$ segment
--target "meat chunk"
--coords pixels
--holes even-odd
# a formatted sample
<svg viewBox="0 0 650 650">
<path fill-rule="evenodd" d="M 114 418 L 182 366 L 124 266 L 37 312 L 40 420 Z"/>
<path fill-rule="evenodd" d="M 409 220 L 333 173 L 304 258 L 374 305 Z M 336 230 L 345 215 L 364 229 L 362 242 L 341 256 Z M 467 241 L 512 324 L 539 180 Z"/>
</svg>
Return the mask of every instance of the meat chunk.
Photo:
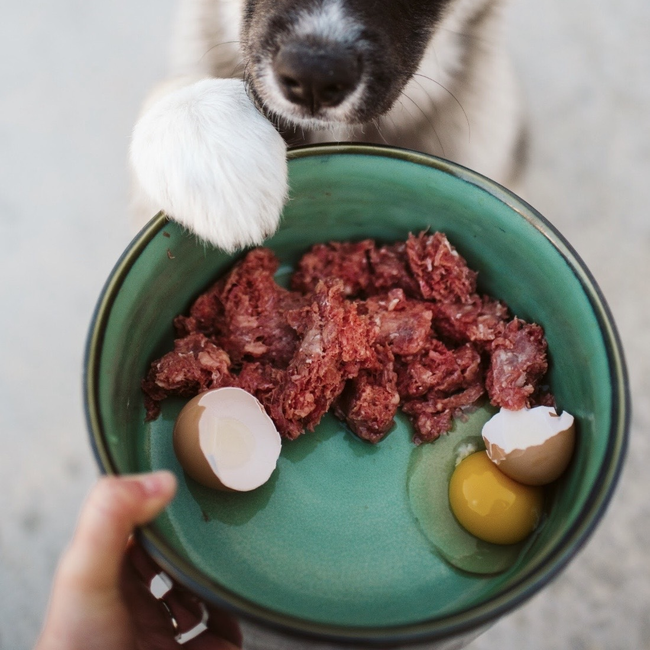
<svg viewBox="0 0 650 650">
<path fill-rule="evenodd" d="M 178 316 L 175 320 L 177 335 L 181 337 L 197 330 L 209 336 L 217 336 L 229 328 L 228 318 L 236 313 L 225 314 L 224 298 L 233 292 L 231 309 L 237 306 L 240 312 L 247 308 L 252 313 L 266 296 L 260 296 L 261 290 L 266 289 L 275 284 L 273 277 L 279 265 L 278 260 L 270 249 L 260 248 L 251 251 L 226 274 L 211 286 L 209 290 L 200 295 L 192 305 L 188 317 Z M 245 289 L 252 289 L 251 295 L 241 295 Z M 273 286 L 272 292 L 276 293 Z"/>
<path fill-rule="evenodd" d="M 466 344 L 456 349 L 447 348 L 442 342 L 436 339 L 431 339 L 420 354 L 400 359 L 397 364 L 398 390 L 402 399 L 420 397 L 433 390 L 441 394 L 450 394 L 482 380 L 481 356 L 471 344 Z"/>
<path fill-rule="evenodd" d="M 448 348 L 440 341 L 433 339 L 421 354 L 401 360 L 397 367 L 398 382 L 397 386 L 402 401 L 402 408 L 410 417 L 415 429 L 414 442 L 418 443 L 431 441 L 450 429 L 456 412 L 472 405 L 485 393 L 481 355 L 470 342 L 455 349 Z"/>
<path fill-rule="evenodd" d="M 372 297 L 360 304 L 360 312 L 365 315 L 377 328 L 377 343 L 389 345 L 395 355 L 409 355 L 416 354 L 421 351 L 428 341 L 431 330 L 432 312 L 430 306 L 426 302 L 407 299 L 402 289 L 394 289 L 384 295 Z"/>
<path fill-rule="evenodd" d="M 262 404 L 266 398 L 275 388 L 283 378 L 285 371 L 267 362 L 254 361 L 252 362 L 244 362 L 238 375 L 233 378 L 233 385 L 234 385 L 254 395 Z"/>
<path fill-rule="evenodd" d="M 515 410 L 531 406 L 540 381 L 547 371 L 548 365 L 546 355 L 547 345 L 542 328 L 536 324 L 529 324 L 515 317 L 505 328 L 503 334 L 493 341 L 490 348 L 491 359 L 486 378 L 486 386 L 492 405 Z"/>
<path fill-rule="evenodd" d="M 192 397 L 207 390 L 231 385 L 232 379 L 230 372 L 231 363 L 228 354 L 209 340 L 199 331 L 174 342 L 174 350 L 166 354 L 160 359 L 151 364 L 148 374 L 142 382 L 142 387 L 145 397 L 146 421 L 156 419 L 160 412 L 160 401 L 171 396 Z"/>
<path fill-rule="evenodd" d="M 371 294 L 382 294 L 397 288 L 402 289 L 407 297 L 420 298 L 421 294 L 418 283 L 410 271 L 405 241 L 396 243 L 370 249 L 369 254 L 371 273 L 371 279 L 367 292 Z"/>
<path fill-rule="evenodd" d="M 286 321 L 285 313 L 303 303 L 303 297 L 278 286 L 273 277 L 280 263 L 270 249 L 258 248 L 249 252 L 244 259 L 233 268 L 229 274 L 196 300 L 190 310 L 190 318 L 178 317 L 175 321 L 176 332 L 181 336 L 194 331 L 199 331 L 209 336 L 228 353 L 234 363 L 238 364 L 247 359 L 257 359 L 263 357 L 282 366 L 286 366 L 293 355 L 298 342 L 295 332 Z"/>
<path fill-rule="evenodd" d="M 485 392 L 485 388 L 480 381 L 459 392 L 449 395 L 440 394 L 436 391 L 430 391 L 424 398 L 407 401 L 403 403 L 402 408 L 410 417 L 414 427 L 415 433 L 413 439 L 415 445 L 436 440 L 440 435 L 449 431 L 453 424 L 453 417 L 469 407 L 473 407 Z"/>
<path fill-rule="evenodd" d="M 376 364 L 371 331 L 366 323 L 356 314 L 356 304 L 344 301 L 342 281 L 329 284 L 322 282 L 317 285 L 310 305 L 287 314 L 288 321 L 295 328 L 300 340 L 298 348 L 276 387 L 267 395 L 262 395 L 262 402 L 282 435 L 293 440 L 306 430 L 313 430 L 343 389 L 346 380 L 357 375 L 360 369 Z"/>
<path fill-rule="evenodd" d="M 409 297 L 421 297 L 419 286 L 410 270 L 405 241 L 379 247 L 372 239 L 354 243 L 346 242 L 333 242 L 313 246 L 299 261 L 291 283 L 292 290 L 309 293 L 313 291 L 321 279 L 340 279 L 343 283 L 345 297 L 355 297 L 385 293 L 392 289 L 401 288 Z"/>
<path fill-rule="evenodd" d="M 296 270 L 292 277 L 291 285 L 294 290 L 304 292 L 314 291 L 319 281 L 326 278 L 331 280 L 336 279 L 341 280 L 343 284 L 343 292 L 346 297 L 356 296 L 366 291 L 371 282 L 371 274 L 368 255 L 370 250 L 374 248 L 374 242 L 370 240 L 365 240 L 357 243 L 335 242 L 314 245 L 299 261 Z"/>
<path fill-rule="evenodd" d="M 475 293 L 465 301 L 441 302 L 432 305 L 436 330 L 440 335 L 457 342 L 474 342 L 484 347 L 488 345 L 504 331 L 509 315 L 507 307 L 501 302 L 486 296 L 481 297 Z"/>
<path fill-rule="evenodd" d="M 378 345 L 376 349 L 377 355 L 377 364 L 371 368 L 362 369 L 356 377 L 348 381 L 343 392 L 334 404 L 334 414 L 346 423 L 357 436 L 372 443 L 377 443 L 382 439 L 394 424 L 394 419 L 400 400 L 397 390 L 397 376 L 394 370 L 394 357 L 389 347 L 385 345 Z"/>
<path fill-rule="evenodd" d="M 425 299 L 437 301 L 454 301 L 467 302 L 476 289 L 476 281 L 477 273 L 469 268 L 464 259 L 449 242 L 447 238 L 443 233 L 437 232 L 432 235 L 423 232 L 417 236 L 409 235 L 406 245 L 406 251 L 410 270 L 418 283 L 421 294 Z"/>
</svg>

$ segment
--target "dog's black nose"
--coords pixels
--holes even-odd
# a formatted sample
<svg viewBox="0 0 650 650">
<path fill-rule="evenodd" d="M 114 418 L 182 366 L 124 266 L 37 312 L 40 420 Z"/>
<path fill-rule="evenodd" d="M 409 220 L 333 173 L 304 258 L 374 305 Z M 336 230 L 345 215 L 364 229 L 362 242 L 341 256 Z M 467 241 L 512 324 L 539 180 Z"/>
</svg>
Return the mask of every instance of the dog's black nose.
<svg viewBox="0 0 650 650">
<path fill-rule="evenodd" d="M 356 87 L 361 77 L 361 60 L 357 53 L 339 48 L 336 52 L 324 45 L 316 45 L 312 43 L 290 43 L 281 47 L 274 59 L 274 72 L 284 96 L 293 103 L 304 106 L 315 112 L 322 107 L 334 107 L 341 103 Z"/>
</svg>

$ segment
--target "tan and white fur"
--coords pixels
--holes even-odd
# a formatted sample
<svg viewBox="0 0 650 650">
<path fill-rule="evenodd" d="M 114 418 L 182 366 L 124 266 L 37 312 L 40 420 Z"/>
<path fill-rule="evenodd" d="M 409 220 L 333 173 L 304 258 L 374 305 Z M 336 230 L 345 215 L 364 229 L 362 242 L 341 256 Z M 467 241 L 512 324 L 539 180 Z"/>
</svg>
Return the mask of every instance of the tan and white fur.
<svg viewBox="0 0 650 650">
<path fill-rule="evenodd" d="M 374 61 L 364 63 L 358 84 L 335 105 L 320 107 L 293 104 L 273 68 L 278 46 L 267 33 L 270 16 L 256 16 L 270 0 L 181 0 L 173 45 L 170 77 L 152 91 L 142 113 L 200 79 L 244 78 L 254 102 L 290 144 L 332 141 L 357 141 L 400 146 L 444 157 L 477 171 L 509 187 L 515 188 L 522 168 L 523 123 L 521 105 L 511 64 L 504 47 L 503 0 L 384 0 L 401 5 L 402 13 L 421 12 L 432 23 L 422 30 L 428 40 L 420 47 L 407 48 L 402 60 L 392 68 L 390 56 L 376 65 Z M 372 16 L 364 5 L 373 5 L 367 0 L 306 0 L 302 9 L 299 0 L 274 0 L 273 12 L 285 5 L 292 14 L 291 34 L 308 41 L 349 48 L 360 48 L 367 30 L 394 28 L 385 20 L 377 20 L 378 25 L 365 25 L 363 16 Z M 185 132 L 181 160 L 176 155 L 175 166 L 200 186 L 206 159 L 193 153 L 210 142 L 227 145 L 231 125 L 202 114 Z M 395 78 L 384 82 L 388 106 L 379 106 L 377 115 L 364 104 L 364 96 L 378 65 L 382 76 Z M 136 185 L 134 206 L 141 220 L 151 217 L 162 206 Z M 161 147 L 140 147 L 138 160 L 134 163 L 136 177 L 162 158 Z M 177 121 L 164 122 L 165 115 L 187 113 L 179 103 L 168 99 L 169 108 L 163 109 L 157 128 L 175 130 Z M 245 167 L 258 153 L 240 147 L 231 153 L 236 159 L 224 163 Z M 150 173 L 150 187 L 170 181 L 165 171 Z M 261 195 L 279 180 L 272 173 L 261 181 Z M 261 236 L 233 240 L 258 244 Z M 380 105 L 377 93 L 365 102 Z M 237 225 L 248 217 L 242 213 Z M 229 204 L 238 202 L 233 194 Z"/>
</svg>

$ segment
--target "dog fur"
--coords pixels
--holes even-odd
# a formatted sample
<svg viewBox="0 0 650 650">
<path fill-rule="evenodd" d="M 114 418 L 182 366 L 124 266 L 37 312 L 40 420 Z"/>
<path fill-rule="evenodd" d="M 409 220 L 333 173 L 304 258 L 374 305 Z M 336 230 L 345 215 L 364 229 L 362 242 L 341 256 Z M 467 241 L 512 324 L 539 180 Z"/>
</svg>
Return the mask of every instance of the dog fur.
<svg viewBox="0 0 650 650">
<path fill-rule="evenodd" d="M 203 78 L 244 78 L 253 101 L 290 144 L 336 141 L 372 142 L 409 148 L 447 158 L 477 171 L 511 188 L 515 188 L 523 165 L 523 119 L 517 84 L 504 46 L 503 23 L 504 0 L 387 0 L 383 3 L 366 0 L 181 0 L 172 50 L 171 77 L 152 91 L 145 108 L 169 93 Z M 291 38 L 345 50 L 352 48 L 363 64 L 359 84 L 336 105 L 318 108 L 297 105 L 288 100 L 273 69 L 273 56 Z M 203 119 L 195 141 L 184 146 L 190 158 L 193 147 L 200 149 L 202 136 L 213 137 L 220 126 Z M 159 209 L 142 192 L 136 193 L 136 210 L 148 218 Z"/>
</svg>

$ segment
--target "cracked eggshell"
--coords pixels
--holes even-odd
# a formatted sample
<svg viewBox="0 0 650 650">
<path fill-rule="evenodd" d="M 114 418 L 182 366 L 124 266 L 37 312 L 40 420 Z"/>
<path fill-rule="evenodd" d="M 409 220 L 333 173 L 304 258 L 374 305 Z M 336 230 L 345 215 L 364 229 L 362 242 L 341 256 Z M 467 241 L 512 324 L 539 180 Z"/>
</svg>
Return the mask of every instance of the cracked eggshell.
<svg viewBox="0 0 650 650">
<path fill-rule="evenodd" d="M 528 485 L 544 485 L 557 479 L 565 470 L 571 459 L 575 443 L 575 426 L 574 417 L 566 411 L 559 415 L 553 407 L 539 406 L 531 409 L 523 409 L 516 411 L 502 409 L 485 424 L 482 430 L 482 434 L 488 456 L 504 474 L 515 480 Z"/>
<path fill-rule="evenodd" d="M 249 393 L 239 388 L 227 387 L 208 391 L 198 395 L 188 402 L 181 411 L 175 423 L 173 434 L 173 447 L 179 462 L 187 474 L 203 485 L 220 490 L 241 491 L 253 490 L 265 483 L 274 471 L 281 449 L 281 438 L 273 422 L 257 399 Z"/>
</svg>

